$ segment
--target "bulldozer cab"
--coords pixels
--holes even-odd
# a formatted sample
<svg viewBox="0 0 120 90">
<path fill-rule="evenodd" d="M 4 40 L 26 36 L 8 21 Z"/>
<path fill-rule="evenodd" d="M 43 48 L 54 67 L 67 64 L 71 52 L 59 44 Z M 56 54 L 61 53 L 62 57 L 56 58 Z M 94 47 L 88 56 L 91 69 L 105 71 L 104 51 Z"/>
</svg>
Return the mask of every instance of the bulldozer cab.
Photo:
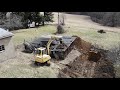
<svg viewBox="0 0 120 90">
<path fill-rule="evenodd" d="M 46 52 L 46 48 L 40 47 L 41 48 L 37 48 L 35 52 L 36 55 L 43 56 L 43 54 L 47 53 Z"/>
</svg>

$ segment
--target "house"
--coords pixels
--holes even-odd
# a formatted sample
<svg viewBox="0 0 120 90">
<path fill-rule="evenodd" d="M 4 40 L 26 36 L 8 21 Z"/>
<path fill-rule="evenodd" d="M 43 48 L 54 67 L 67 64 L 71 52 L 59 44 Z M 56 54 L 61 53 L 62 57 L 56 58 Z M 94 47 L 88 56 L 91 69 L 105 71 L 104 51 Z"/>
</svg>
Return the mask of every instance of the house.
<svg viewBox="0 0 120 90">
<path fill-rule="evenodd" d="M 30 28 L 34 28 L 35 26 L 35 22 L 30 23 L 30 20 L 28 23 L 28 27 Z"/>
<path fill-rule="evenodd" d="M 0 62 L 3 62 L 4 61 L 15 57 L 15 49 L 14 45 L 12 41 L 12 38 L 13 34 L 12 33 L 5 30 L 1 28 L 0 29 Z"/>
</svg>

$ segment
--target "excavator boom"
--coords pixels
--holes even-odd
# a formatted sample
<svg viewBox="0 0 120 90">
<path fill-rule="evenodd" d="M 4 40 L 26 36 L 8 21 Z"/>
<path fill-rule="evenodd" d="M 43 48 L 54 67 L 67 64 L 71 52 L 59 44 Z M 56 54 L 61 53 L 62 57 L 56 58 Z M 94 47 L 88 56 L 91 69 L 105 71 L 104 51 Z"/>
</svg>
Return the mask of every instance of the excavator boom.
<svg viewBox="0 0 120 90">
<path fill-rule="evenodd" d="M 50 39 L 47 44 L 47 54 L 50 55 L 50 46 L 53 40 Z"/>
<path fill-rule="evenodd" d="M 55 37 L 51 37 L 48 42 L 47 45 L 47 54 L 50 55 L 50 46 L 53 41 L 59 38 Z"/>
</svg>

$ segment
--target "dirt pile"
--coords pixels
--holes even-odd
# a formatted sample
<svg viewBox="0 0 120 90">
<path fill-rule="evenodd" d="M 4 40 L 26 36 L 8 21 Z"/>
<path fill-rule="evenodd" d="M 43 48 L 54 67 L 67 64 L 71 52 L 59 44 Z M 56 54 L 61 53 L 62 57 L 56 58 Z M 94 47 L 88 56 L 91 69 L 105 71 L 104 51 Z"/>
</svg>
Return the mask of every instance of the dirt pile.
<svg viewBox="0 0 120 90">
<path fill-rule="evenodd" d="M 76 49 L 80 52 L 83 53 L 73 61 L 66 65 L 67 67 L 61 70 L 59 73 L 58 77 L 61 78 L 113 78 L 115 75 L 113 64 L 113 63 L 106 59 L 105 55 L 105 51 L 101 49 L 96 49 L 94 48 L 93 50 L 93 46 L 89 43 L 85 42 L 85 41 L 78 37 L 75 42 L 74 44 Z"/>
<path fill-rule="evenodd" d="M 85 53 L 90 50 L 92 46 L 91 43 L 87 42 L 83 40 L 79 37 L 78 36 L 74 36 L 72 37 L 77 37 L 75 41 L 74 40 L 74 45 L 77 50 L 81 52 Z"/>
</svg>

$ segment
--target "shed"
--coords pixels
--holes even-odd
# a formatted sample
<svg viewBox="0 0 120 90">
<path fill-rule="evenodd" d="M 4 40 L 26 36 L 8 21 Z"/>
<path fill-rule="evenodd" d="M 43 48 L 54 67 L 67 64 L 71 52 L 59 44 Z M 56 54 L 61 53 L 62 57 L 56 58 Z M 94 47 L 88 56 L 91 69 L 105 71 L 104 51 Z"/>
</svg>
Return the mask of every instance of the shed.
<svg viewBox="0 0 120 90">
<path fill-rule="evenodd" d="M 15 57 L 15 48 L 13 43 L 12 38 L 14 34 L 1 28 L 0 29 L 0 62 L 3 62 L 4 61 Z"/>
</svg>

